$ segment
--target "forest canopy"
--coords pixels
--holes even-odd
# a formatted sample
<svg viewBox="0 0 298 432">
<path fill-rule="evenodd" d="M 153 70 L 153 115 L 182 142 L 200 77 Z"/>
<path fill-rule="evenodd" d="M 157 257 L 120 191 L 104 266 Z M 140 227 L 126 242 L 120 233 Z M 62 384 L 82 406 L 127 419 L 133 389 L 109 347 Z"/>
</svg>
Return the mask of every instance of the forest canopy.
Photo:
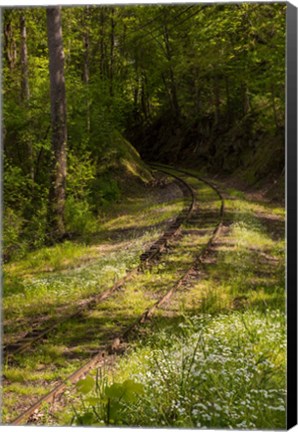
<svg viewBox="0 0 298 432">
<path fill-rule="evenodd" d="M 284 171 L 285 6 L 281 3 L 242 3 L 225 5 L 207 5 L 197 4 L 141 6 L 100 6 L 64 7 L 61 11 L 66 97 L 66 118 L 67 128 L 65 202 L 63 209 L 64 234 L 91 232 L 93 218 L 121 195 L 123 180 L 127 174 L 121 161 L 129 159 L 131 164 L 141 164 L 131 142 L 144 159 L 172 163 L 196 164 L 208 171 L 224 173 L 239 172 L 251 185 L 265 177 L 280 178 Z M 4 191 L 4 257 L 20 256 L 29 248 L 41 246 L 52 239 L 49 223 L 49 202 L 52 198 L 50 191 L 52 182 L 51 169 L 53 157 L 50 90 L 49 52 L 46 8 L 4 9 L 3 26 L 3 93 Z M 146 171 L 136 176 L 150 181 Z"/>
</svg>

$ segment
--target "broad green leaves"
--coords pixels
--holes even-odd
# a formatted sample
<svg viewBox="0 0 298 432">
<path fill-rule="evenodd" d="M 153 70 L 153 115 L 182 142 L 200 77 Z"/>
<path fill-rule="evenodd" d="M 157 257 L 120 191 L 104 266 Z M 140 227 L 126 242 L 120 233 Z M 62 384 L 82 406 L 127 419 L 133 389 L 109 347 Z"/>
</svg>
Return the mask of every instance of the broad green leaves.
<svg viewBox="0 0 298 432">
<path fill-rule="evenodd" d="M 94 387 L 95 386 L 95 382 L 93 378 L 91 376 L 87 376 L 86 378 L 81 380 L 77 382 L 77 388 L 80 393 L 85 394 L 89 393 Z"/>
<path fill-rule="evenodd" d="M 127 380 L 122 383 L 123 384 L 115 383 L 111 385 L 112 386 L 107 387 L 105 392 L 107 397 L 114 400 L 122 400 L 128 402 L 135 402 L 137 399 L 138 395 L 143 393 L 143 386 L 139 383 L 137 383 L 132 380 Z"/>
<path fill-rule="evenodd" d="M 106 381 L 102 379 L 100 383 L 89 376 L 77 382 L 77 390 L 84 398 L 84 403 L 89 407 L 82 415 L 76 412 L 75 419 L 76 424 L 83 425 L 94 425 L 99 424 L 104 425 L 121 424 L 121 421 L 123 413 L 128 407 L 132 407 L 144 393 L 144 389 L 143 385 L 134 381 L 129 379 L 124 381 L 123 383 L 115 383 L 108 385 Z M 92 392 L 92 396 L 85 396 Z"/>
</svg>

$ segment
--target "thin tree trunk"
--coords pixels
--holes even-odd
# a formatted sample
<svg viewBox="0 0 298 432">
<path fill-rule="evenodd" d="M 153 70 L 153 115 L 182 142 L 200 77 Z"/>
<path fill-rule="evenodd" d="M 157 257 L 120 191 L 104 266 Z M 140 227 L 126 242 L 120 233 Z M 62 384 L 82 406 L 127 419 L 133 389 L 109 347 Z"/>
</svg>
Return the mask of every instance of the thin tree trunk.
<svg viewBox="0 0 298 432">
<path fill-rule="evenodd" d="M 86 6 L 84 17 L 84 21 L 83 23 L 85 30 L 84 35 L 83 33 L 84 53 L 83 78 L 83 81 L 87 89 L 86 106 L 86 122 L 87 132 L 89 136 L 90 130 L 90 110 L 89 91 L 89 87 L 88 89 L 90 76 L 89 67 L 89 47 L 90 43 L 89 36 L 89 6 Z"/>
<path fill-rule="evenodd" d="M 275 101 L 275 88 L 273 83 L 271 86 L 271 94 L 272 106 L 274 118 L 276 129 L 279 130 L 279 125 L 277 113 Z"/>
<path fill-rule="evenodd" d="M 102 79 L 105 75 L 105 52 L 104 33 L 104 23 L 105 19 L 104 12 L 104 8 L 102 5 L 100 12 L 100 74 Z"/>
<path fill-rule="evenodd" d="M 141 100 L 142 110 L 146 121 L 148 118 L 148 109 L 147 100 L 146 81 L 146 77 L 144 73 L 144 71 L 141 76 Z"/>
<path fill-rule="evenodd" d="M 174 72 L 172 65 L 172 55 L 169 40 L 168 28 L 165 22 L 164 24 L 164 39 L 166 51 L 166 56 L 169 63 L 170 86 L 170 91 L 172 103 L 172 107 L 175 115 L 178 119 L 180 111 L 180 110 L 178 102 L 177 93 L 177 88 L 175 79 Z"/>
<path fill-rule="evenodd" d="M 232 118 L 232 110 L 231 101 L 230 90 L 230 86 L 228 77 L 226 77 L 225 80 L 226 98 L 226 116 L 228 124 L 231 124 Z"/>
<path fill-rule="evenodd" d="M 90 83 L 89 82 L 89 36 L 88 31 L 86 31 L 83 36 L 84 50 L 84 57 L 83 76 L 83 82 L 86 84 Z"/>
<path fill-rule="evenodd" d="M 111 13 L 111 24 L 110 43 L 110 68 L 109 72 L 110 86 L 110 96 L 112 97 L 114 93 L 113 85 L 114 73 L 114 57 L 115 37 L 115 24 L 116 26 L 114 19 L 114 8 L 112 8 Z"/>
<path fill-rule="evenodd" d="M 139 96 L 139 78 L 137 78 L 135 84 L 133 92 L 134 100 L 134 106 L 136 111 L 138 110 Z"/>
<path fill-rule="evenodd" d="M 246 115 L 250 109 L 250 102 L 248 92 L 247 84 L 245 83 L 242 84 L 242 89 L 243 107 L 243 114 Z"/>
<path fill-rule="evenodd" d="M 168 97 L 170 106 L 173 108 L 172 99 L 171 93 L 164 73 L 161 74 L 162 79 L 165 89 L 166 92 Z"/>
<path fill-rule="evenodd" d="M 25 15 L 23 12 L 20 17 L 21 44 L 20 56 L 21 60 L 21 97 L 22 101 L 26 102 L 29 100 L 30 94 L 29 90 L 28 71 L 28 59 L 27 44 L 26 21 Z"/>
<path fill-rule="evenodd" d="M 17 55 L 16 47 L 16 43 L 13 36 L 13 30 L 11 22 L 11 19 L 8 19 L 8 21 L 4 26 L 4 51 L 8 66 L 8 67 L 11 73 L 15 67 L 16 63 Z"/>
<path fill-rule="evenodd" d="M 214 97 L 215 115 L 215 122 L 216 126 L 219 122 L 220 118 L 220 94 L 218 78 L 216 76 L 214 79 Z"/>
<path fill-rule="evenodd" d="M 21 72 L 21 102 L 25 109 L 28 109 L 28 104 L 30 96 L 29 83 L 28 58 L 27 43 L 26 20 L 24 11 L 20 16 L 20 27 L 21 41 L 20 50 Z M 27 161 L 26 166 L 32 180 L 34 180 L 33 150 L 32 143 L 30 138 L 28 138 L 26 144 Z"/>
<path fill-rule="evenodd" d="M 201 110 L 201 106 L 200 95 L 201 91 L 200 89 L 198 77 L 199 75 L 199 69 L 196 67 L 194 67 L 193 72 L 193 80 L 190 82 L 189 93 L 194 96 L 194 104 L 196 115 L 197 116 L 198 116 Z"/>
<path fill-rule="evenodd" d="M 63 237 L 65 233 L 64 215 L 67 159 L 67 137 L 66 114 L 66 102 L 64 72 L 64 57 L 62 36 L 61 15 L 61 7 L 48 7 L 46 11 L 47 17 L 48 44 L 49 54 L 50 86 L 51 113 L 52 123 L 52 148 L 54 157 L 51 175 L 51 182 L 49 196 L 49 227 L 52 240 L 56 240 Z"/>
</svg>

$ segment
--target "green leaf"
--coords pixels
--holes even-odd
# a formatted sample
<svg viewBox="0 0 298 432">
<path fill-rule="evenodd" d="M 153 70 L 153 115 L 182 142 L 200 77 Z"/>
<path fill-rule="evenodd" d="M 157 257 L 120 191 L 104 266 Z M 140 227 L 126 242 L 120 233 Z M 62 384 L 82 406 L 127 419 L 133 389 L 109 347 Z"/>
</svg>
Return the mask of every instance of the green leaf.
<svg viewBox="0 0 298 432">
<path fill-rule="evenodd" d="M 94 407 L 98 405 L 102 402 L 102 399 L 97 397 L 88 397 L 87 399 L 86 397 L 86 402 L 92 406 L 94 406 Z"/>
<path fill-rule="evenodd" d="M 76 385 L 79 392 L 85 394 L 89 393 L 94 387 L 95 386 L 95 382 L 93 378 L 90 376 L 85 377 L 87 378 L 78 381 Z"/>
<path fill-rule="evenodd" d="M 120 403 L 116 401 L 112 401 L 110 404 L 110 409 L 109 413 L 110 417 L 110 422 L 112 423 L 117 421 L 117 416 L 120 415 L 121 411 L 121 405 Z"/>
<path fill-rule="evenodd" d="M 77 424 L 80 425 L 91 425 L 93 424 L 95 420 L 94 416 L 92 412 L 87 412 L 82 415 L 83 416 L 78 416 L 77 420 Z"/>
<path fill-rule="evenodd" d="M 128 380 L 124 381 L 123 385 L 124 389 L 125 387 L 126 393 L 133 393 L 136 395 L 143 394 L 144 392 L 144 386 L 140 383 L 135 382 L 132 380 Z"/>
<path fill-rule="evenodd" d="M 112 399 L 120 398 L 122 397 L 125 390 L 124 391 L 123 385 L 118 383 L 115 383 L 110 386 L 106 387 L 105 392 L 106 396 L 107 396 Z"/>
</svg>

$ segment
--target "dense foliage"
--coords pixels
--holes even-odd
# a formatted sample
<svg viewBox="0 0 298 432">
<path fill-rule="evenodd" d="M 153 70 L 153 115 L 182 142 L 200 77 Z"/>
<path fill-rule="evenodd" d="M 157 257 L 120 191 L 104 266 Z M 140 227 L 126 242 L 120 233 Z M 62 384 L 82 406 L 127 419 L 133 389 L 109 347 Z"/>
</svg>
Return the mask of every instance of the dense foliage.
<svg viewBox="0 0 298 432">
<path fill-rule="evenodd" d="M 91 227 L 87 221 L 108 202 L 119 198 L 121 190 L 117 176 L 112 178 L 110 169 L 121 156 L 115 145 L 123 135 L 131 141 L 145 158 L 162 160 L 174 163 L 182 158 L 199 162 L 208 168 L 231 171 L 241 168 L 247 171 L 252 182 L 265 175 L 282 173 L 284 165 L 283 148 L 284 114 L 284 68 L 285 4 L 240 4 L 232 5 L 127 6 L 123 7 L 108 6 L 65 7 L 62 11 L 62 20 L 67 108 L 68 148 L 68 165 L 65 213 L 67 232 L 81 232 Z M 17 254 L 29 247 L 37 247 L 50 239 L 47 219 L 50 182 L 49 168 L 52 153 L 51 140 L 49 57 L 47 42 L 46 13 L 44 8 L 16 9 L 4 9 L 3 29 L 4 111 L 4 240 L 6 257 Z"/>
</svg>

